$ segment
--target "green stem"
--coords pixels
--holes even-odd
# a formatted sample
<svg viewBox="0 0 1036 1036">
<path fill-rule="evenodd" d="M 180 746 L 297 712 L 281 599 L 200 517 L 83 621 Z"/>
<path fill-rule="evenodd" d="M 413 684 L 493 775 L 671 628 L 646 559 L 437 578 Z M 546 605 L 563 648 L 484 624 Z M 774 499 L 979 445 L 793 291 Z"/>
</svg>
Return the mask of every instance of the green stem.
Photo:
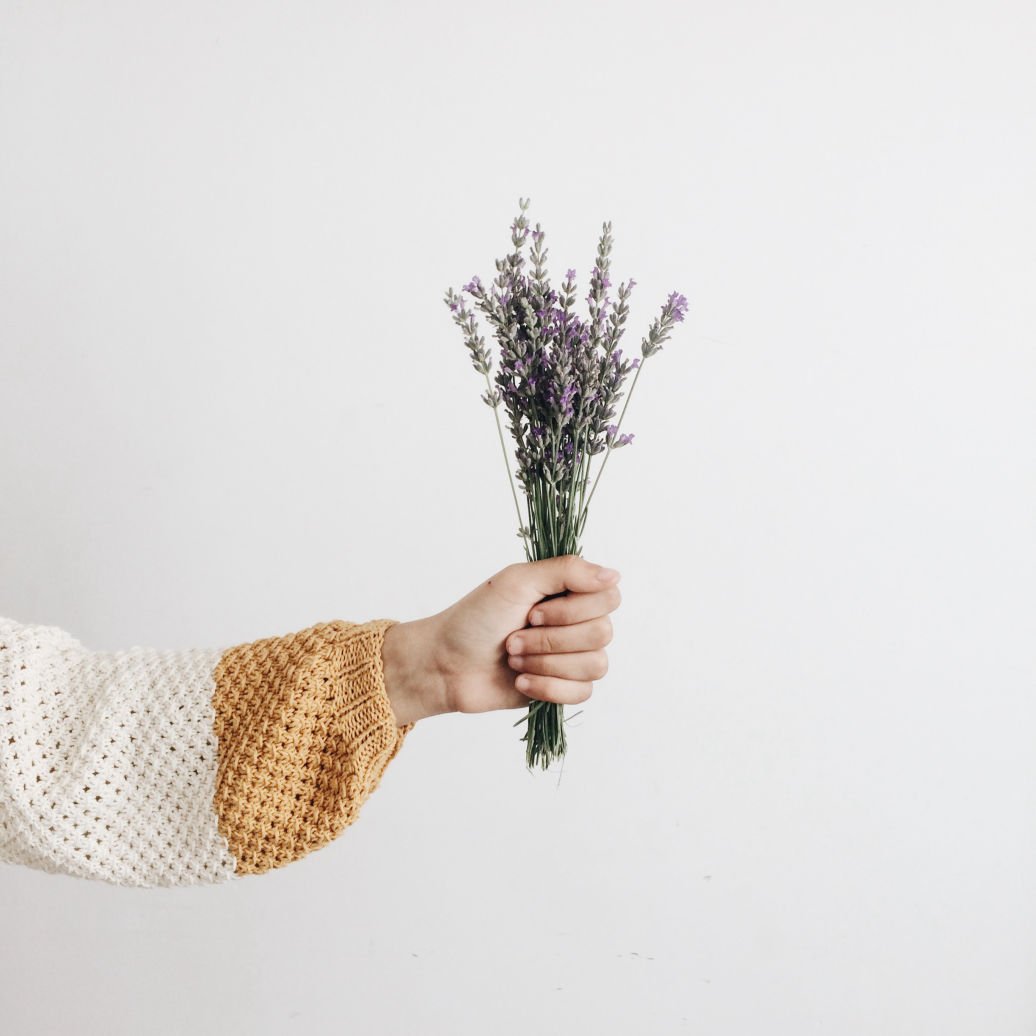
<svg viewBox="0 0 1036 1036">
<path fill-rule="evenodd" d="M 578 487 L 580 500 L 585 490 L 588 471 L 588 457 L 587 452 L 589 432 L 589 425 L 583 429 L 582 439 L 577 438 L 574 448 L 575 454 L 579 457 L 578 466 L 573 460 L 573 474 L 566 503 L 565 547 L 567 553 L 578 553 L 577 543 L 579 536 L 578 527 L 581 508 L 575 506 L 576 491 Z"/>
<path fill-rule="evenodd" d="M 524 529 L 521 512 L 514 481 L 510 466 L 501 424 L 499 416 L 499 406 L 493 407 L 499 437 L 514 501 L 519 522 L 519 530 L 522 536 L 527 560 L 531 560 L 528 541 Z M 493 388 L 487 372 L 485 376 L 488 390 L 492 396 Z"/>
<path fill-rule="evenodd" d="M 577 435 L 575 440 L 572 444 L 572 477 L 569 481 L 569 491 L 565 501 L 565 531 L 564 540 L 566 553 L 575 553 L 569 546 L 572 530 L 572 499 L 575 495 L 576 483 L 576 471 L 582 469 L 582 462 L 576 465 L 576 460 L 579 456 L 579 436 Z M 582 418 L 582 398 L 579 402 L 579 412 L 576 418 L 576 428 L 580 427 L 579 423 Z"/>
<path fill-rule="evenodd" d="M 579 507 L 577 512 L 580 517 L 577 522 L 576 537 L 577 541 L 581 538 L 585 521 L 584 514 L 584 499 L 586 495 L 586 490 L 589 479 L 589 470 L 592 459 L 587 453 L 586 462 L 586 471 L 582 478 L 580 485 L 580 496 Z"/>
<path fill-rule="evenodd" d="M 609 446 L 595 480 L 589 496 L 580 515 L 579 530 L 580 535 L 588 513 L 589 506 L 601 476 L 613 449 Z M 618 438 L 624 416 L 644 364 L 643 360 L 637 368 L 635 375 L 625 399 L 624 405 L 617 424 L 614 438 Z"/>
</svg>

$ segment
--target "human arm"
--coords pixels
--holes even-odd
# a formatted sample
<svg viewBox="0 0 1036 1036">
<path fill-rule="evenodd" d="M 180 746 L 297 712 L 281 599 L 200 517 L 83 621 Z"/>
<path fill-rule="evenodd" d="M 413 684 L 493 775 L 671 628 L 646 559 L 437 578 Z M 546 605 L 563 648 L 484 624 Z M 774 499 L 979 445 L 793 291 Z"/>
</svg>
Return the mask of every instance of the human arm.
<svg viewBox="0 0 1036 1036">
<path fill-rule="evenodd" d="M 357 623 L 338 620 L 229 648 L 167 650 L 139 647 L 113 652 L 91 651 L 60 628 L 0 619 L 0 860 L 129 886 L 214 883 L 283 866 L 331 842 L 353 821 L 418 720 L 447 712 L 477 712 L 528 706 L 530 697 L 582 702 L 607 668 L 602 648 L 612 637 L 608 614 L 619 602 L 617 584 L 596 581 L 597 565 L 570 557 L 508 566 L 436 616 L 405 623 L 386 618 Z M 522 664 L 509 657 L 507 647 L 518 634 L 528 641 Z M 528 695 L 515 689 L 515 669 L 535 675 Z M 544 612 L 547 624 L 532 629 L 525 624 L 533 607 Z M 565 591 L 569 594 L 540 603 L 544 596 Z"/>
<path fill-rule="evenodd" d="M 380 654 L 385 632 L 396 620 L 320 623 L 297 632 L 225 648 L 168 650 L 140 647 L 110 652 L 89 650 L 64 629 L 1 619 L 0 624 L 0 860 L 125 885 L 212 884 L 282 866 L 328 843 L 353 821 L 414 724 L 397 725 L 385 687 Z"/>
</svg>

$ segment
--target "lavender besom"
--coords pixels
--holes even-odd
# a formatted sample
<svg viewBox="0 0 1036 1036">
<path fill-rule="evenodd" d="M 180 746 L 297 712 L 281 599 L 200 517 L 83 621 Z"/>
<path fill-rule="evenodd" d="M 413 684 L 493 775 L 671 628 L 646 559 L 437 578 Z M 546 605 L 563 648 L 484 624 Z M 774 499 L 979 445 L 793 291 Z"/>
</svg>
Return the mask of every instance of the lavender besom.
<svg viewBox="0 0 1036 1036">
<path fill-rule="evenodd" d="M 494 409 L 527 560 L 581 553 L 580 542 L 593 494 L 611 452 L 632 443 L 635 434 L 618 432 L 644 360 L 660 351 L 676 322 L 683 321 L 689 304 L 683 295 L 672 291 L 642 342 L 640 359 L 623 359 L 620 345 L 629 311 L 628 301 L 636 282 L 632 278 L 619 285 L 617 301 L 608 295 L 612 239 L 610 222 L 604 223 L 587 297 L 589 317 L 586 321 L 573 312 L 576 292 L 576 270 L 568 269 L 559 293 L 551 287 L 546 270 L 545 235 L 538 222 L 531 232 L 525 215 L 530 199 L 519 199 L 520 213 L 510 227 L 513 252 L 495 262 L 498 274 L 488 292 L 477 274 L 463 288 L 490 322 L 500 347 L 499 368 L 493 376 L 491 356 L 463 297 L 449 288 L 444 298 L 464 336 L 475 369 L 486 378 L 486 390 L 480 398 Z M 545 769 L 552 759 L 564 756 L 563 705 L 533 700 L 528 711 L 527 762 L 530 768 L 538 760 Z M 502 403 L 515 446 L 518 479 L 526 492 L 527 520 L 523 520 L 499 418 Z M 611 421 L 630 370 L 635 373 L 617 422 Z M 588 496 L 591 458 L 605 454 Z M 528 274 L 522 249 L 531 235 Z"/>
</svg>

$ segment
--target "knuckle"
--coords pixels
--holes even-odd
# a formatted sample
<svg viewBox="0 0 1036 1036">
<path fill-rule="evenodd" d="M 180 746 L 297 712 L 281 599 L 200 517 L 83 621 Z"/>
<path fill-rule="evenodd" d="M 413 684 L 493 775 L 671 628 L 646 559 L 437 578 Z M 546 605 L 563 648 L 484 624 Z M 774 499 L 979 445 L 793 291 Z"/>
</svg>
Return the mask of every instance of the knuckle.
<svg viewBox="0 0 1036 1036">
<path fill-rule="evenodd" d="M 592 682 L 586 682 L 579 693 L 575 703 L 578 704 L 586 701 L 592 696 L 593 686 Z"/>
<path fill-rule="evenodd" d="M 604 647 L 611 643 L 614 635 L 614 631 L 612 622 L 609 616 L 605 615 L 599 619 L 598 625 L 599 629 L 599 639 L 600 643 L 596 646 Z"/>
<path fill-rule="evenodd" d="M 557 649 L 556 636 L 553 634 L 544 630 L 539 637 L 538 649 L 539 653 L 548 654 L 556 653 Z"/>
<path fill-rule="evenodd" d="M 527 686 L 518 688 L 523 695 L 530 698 L 538 698 L 542 697 L 542 682 L 538 676 L 528 671 L 523 671 L 523 675 L 527 677 Z"/>
<path fill-rule="evenodd" d="M 501 569 L 488 581 L 490 585 L 496 584 L 499 591 L 505 592 L 513 590 L 515 586 L 520 585 L 523 575 L 521 568 L 521 563 L 511 563 Z"/>
<path fill-rule="evenodd" d="M 603 679 L 607 674 L 609 665 L 607 656 L 603 651 L 596 654 L 594 665 L 594 675 L 593 679 Z"/>
<path fill-rule="evenodd" d="M 622 598 L 621 592 L 616 584 L 610 588 L 608 597 L 612 610 L 616 609 L 621 604 Z"/>
</svg>

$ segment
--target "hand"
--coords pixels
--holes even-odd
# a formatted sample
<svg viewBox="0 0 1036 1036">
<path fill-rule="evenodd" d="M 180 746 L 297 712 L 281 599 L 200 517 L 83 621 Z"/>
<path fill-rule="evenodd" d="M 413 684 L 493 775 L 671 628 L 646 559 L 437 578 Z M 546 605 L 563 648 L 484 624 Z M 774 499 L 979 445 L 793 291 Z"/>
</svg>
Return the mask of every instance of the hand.
<svg viewBox="0 0 1036 1036">
<path fill-rule="evenodd" d="M 530 698 L 569 704 L 580 703 L 591 697 L 593 682 L 606 676 L 608 664 L 604 647 L 612 641 L 613 630 L 609 614 L 621 603 L 618 572 L 602 580 L 603 567 L 572 554 L 561 557 L 508 565 L 444 611 L 425 619 L 395 625 L 386 632 L 383 652 L 386 684 L 399 725 L 444 712 L 475 713 L 528 706 Z M 527 689 L 515 686 L 519 672 L 531 680 Z M 542 613 L 542 624 L 530 625 L 530 612 Z M 545 596 L 570 592 L 544 601 Z"/>
</svg>

